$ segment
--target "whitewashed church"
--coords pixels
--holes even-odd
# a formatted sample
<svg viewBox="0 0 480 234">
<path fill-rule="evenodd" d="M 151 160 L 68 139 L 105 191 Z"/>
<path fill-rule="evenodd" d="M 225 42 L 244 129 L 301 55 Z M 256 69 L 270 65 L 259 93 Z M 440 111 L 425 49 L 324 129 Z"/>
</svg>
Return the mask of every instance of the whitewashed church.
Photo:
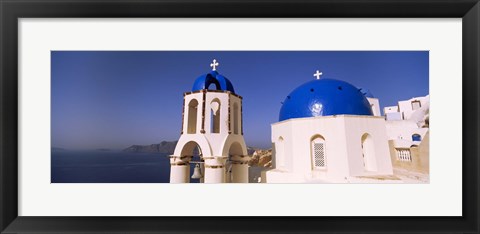
<svg viewBox="0 0 480 234">
<path fill-rule="evenodd" d="M 332 79 L 319 78 L 323 74 L 318 71 L 313 75 L 317 78 L 300 86 L 288 95 L 282 105 L 279 116 L 279 122 L 272 124 L 272 133 L 274 169 L 262 173 L 262 182 L 273 183 L 345 183 L 363 182 L 358 177 L 374 178 L 393 174 L 392 165 L 389 153 L 388 142 L 384 118 L 380 115 L 378 98 L 363 94 L 361 90 L 346 82 Z"/>
</svg>

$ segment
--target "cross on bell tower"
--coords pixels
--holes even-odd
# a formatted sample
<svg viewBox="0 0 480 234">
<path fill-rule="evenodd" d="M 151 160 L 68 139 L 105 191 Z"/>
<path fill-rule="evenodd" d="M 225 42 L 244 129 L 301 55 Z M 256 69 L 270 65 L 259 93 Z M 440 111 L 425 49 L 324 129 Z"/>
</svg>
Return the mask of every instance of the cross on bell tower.
<svg viewBox="0 0 480 234">
<path fill-rule="evenodd" d="M 213 59 L 213 61 L 210 65 L 211 68 L 212 66 L 212 71 L 216 71 L 216 67 L 220 65 L 219 64 L 216 59 Z"/>
</svg>

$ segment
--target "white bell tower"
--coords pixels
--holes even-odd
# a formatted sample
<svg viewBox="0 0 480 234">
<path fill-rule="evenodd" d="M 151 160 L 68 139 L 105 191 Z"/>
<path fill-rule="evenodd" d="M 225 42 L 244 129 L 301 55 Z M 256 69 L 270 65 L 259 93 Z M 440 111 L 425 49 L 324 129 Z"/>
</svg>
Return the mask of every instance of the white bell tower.
<svg viewBox="0 0 480 234">
<path fill-rule="evenodd" d="M 170 157 L 171 168 L 170 177 L 170 183 L 190 183 L 190 167 L 199 164 L 203 178 L 199 181 L 206 183 L 248 183 L 248 161 L 247 148 L 243 137 L 242 104 L 242 97 L 236 94 L 231 83 L 228 79 L 217 72 L 218 62 L 214 59 L 211 65 L 213 71 L 197 78 L 191 92 L 184 93 L 181 135 L 174 152 Z M 194 157 L 197 151 L 199 158 Z"/>
</svg>

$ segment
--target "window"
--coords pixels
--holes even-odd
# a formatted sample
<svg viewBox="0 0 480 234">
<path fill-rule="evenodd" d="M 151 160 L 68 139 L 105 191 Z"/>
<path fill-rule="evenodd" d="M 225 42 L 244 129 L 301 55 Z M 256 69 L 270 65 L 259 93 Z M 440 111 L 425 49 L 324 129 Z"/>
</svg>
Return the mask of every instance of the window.
<svg viewBox="0 0 480 234">
<path fill-rule="evenodd" d="M 412 110 L 416 110 L 420 108 L 421 106 L 421 102 L 417 100 L 411 102 L 412 106 Z"/>
<path fill-rule="evenodd" d="M 375 148 L 373 139 L 371 135 L 367 133 L 366 133 L 362 135 L 361 142 L 362 153 L 364 168 L 367 171 L 377 171 L 377 166 L 375 154 Z"/>
<path fill-rule="evenodd" d="M 239 112 L 239 107 L 237 103 L 235 103 L 233 107 L 234 110 L 233 113 L 234 134 L 239 134 L 239 117 L 240 119 Z"/>
<path fill-rule="evenodd" d="M 325 167 L 325 162 L 324 147 L 324 143 L 314 143 L 315 161 L 315 167 Z"/>
<path fill-rule="evenodd" d="M 276 162 L 278 163 L 278 167 L 281 168 L 285 168 L 286 164 L 286 161 L 284 149 L 284 141 L 283 137 L 280 136 L 277 142 L 276 147 L 277 148 L 275 153 L 276 155 Z"/>
<path fill-rule="evenodd" d="M 211 102 L 210 107 L 211 105 L 210 117 L 211 133 L 219 133 L 220 131 L 220 109 L 221 105 L 219 100 L 217 99 L 215 99 Z"/>
<path fill-rule="evenodd" d="M 421 136 L 418 134 L 413 134 L 412 137 L 412 141 L 421 141 Z"/>
<path fill-rule="evenodd" d="M 326 167 L 326 153 L 325 140 L 322 136 L 317 136 L 312 139 L 311 143 L 312 159 L 313 168 L 322 168 L 322 169 Z"/>
<path fill-rule="evenodd" d="M 410 149 L 396 149 L 397 159 L 399 161 L 411 161 L 411 154 Z"/>
<path fill-rule="evenodd" d="M 190 101 L 188 105 L 188 118 L 187 133 L 190 134 L 195 134 L 196 132 L 197 121 L 197 117 L 198 101 L 195 99 L 194 99 Z"/>
</svg>

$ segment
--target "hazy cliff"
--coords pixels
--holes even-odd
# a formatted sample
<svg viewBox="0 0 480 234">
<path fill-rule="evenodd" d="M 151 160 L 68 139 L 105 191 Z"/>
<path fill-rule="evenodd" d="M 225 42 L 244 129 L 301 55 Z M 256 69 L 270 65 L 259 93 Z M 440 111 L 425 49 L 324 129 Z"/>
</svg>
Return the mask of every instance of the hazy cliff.
<svg viewBox="0 0 480 234">
<path fill-rule="evenodd" d="M 272 165 L 272 149 L 264 150 L 258 149 L 254 151 L 252 156 L 249 162 L 247 163 L 251 166 L 267 167 L 271 167 Z"/>
<path fill-rule="evenodd" d="M 167 141 L 163 141 L 158 144 L 144 145 L 133 145 L 123 150 L 125 152 L 129 152 L 148 153 L 162 153 L 173 154 L 177 141 L 170 141 L 172 142 Z"/>
</svg>

